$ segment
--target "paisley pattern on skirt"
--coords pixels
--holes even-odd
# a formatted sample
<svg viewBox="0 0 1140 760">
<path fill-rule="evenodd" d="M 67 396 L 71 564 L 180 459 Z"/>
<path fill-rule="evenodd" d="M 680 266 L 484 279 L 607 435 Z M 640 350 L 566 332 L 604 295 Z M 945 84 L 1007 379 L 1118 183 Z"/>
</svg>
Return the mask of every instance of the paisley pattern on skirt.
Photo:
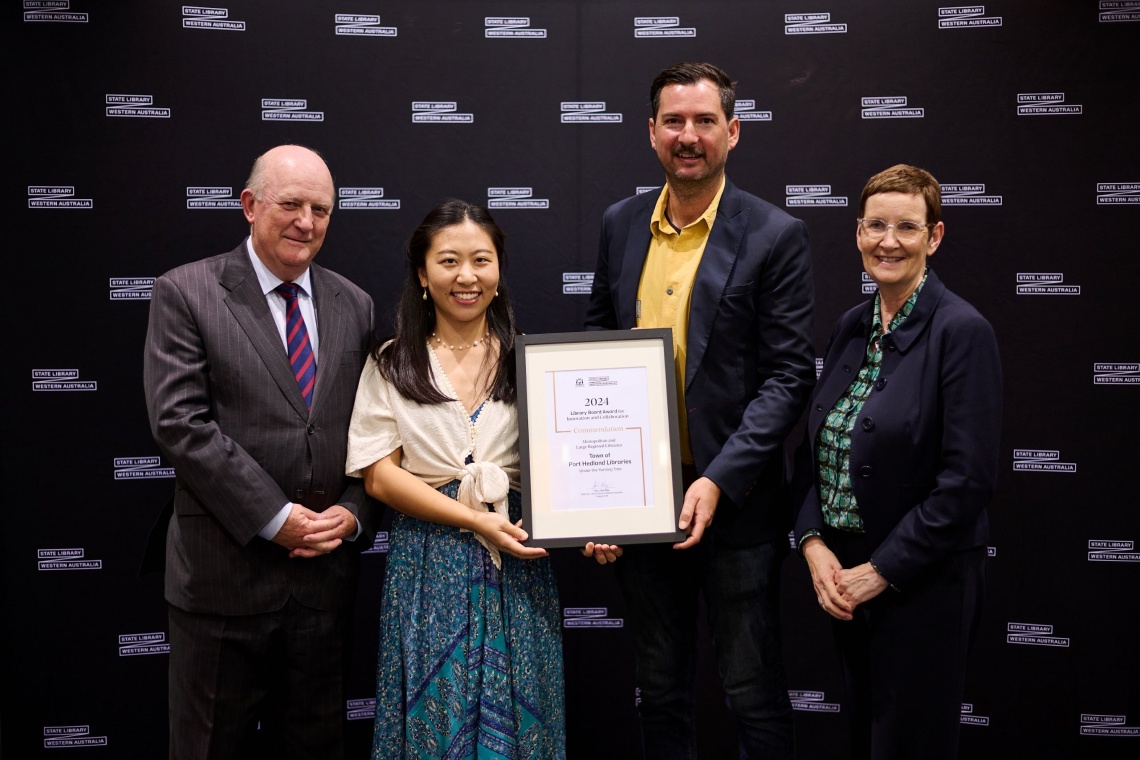
<svg viewBox="0 0 1140 760">
<path fill-rule="evenodd" d="M 391 529 L 382 604 L 375 731 L 372 757 L 376 760 L 403 758 L 478 758 L 515 760 L 565 758 L 565 716 L 560 618 L 556 586 L 549 558 L 523 561 L 503 553 L 501 570 L 496 569 L 488 554 L 471 533 L 398 514 Z M 520 494 L 509 493 L 510 519 L 520 519 Z M 458 491 L 458 480 L 438 489 L 453 499 Z"/>
</svg>

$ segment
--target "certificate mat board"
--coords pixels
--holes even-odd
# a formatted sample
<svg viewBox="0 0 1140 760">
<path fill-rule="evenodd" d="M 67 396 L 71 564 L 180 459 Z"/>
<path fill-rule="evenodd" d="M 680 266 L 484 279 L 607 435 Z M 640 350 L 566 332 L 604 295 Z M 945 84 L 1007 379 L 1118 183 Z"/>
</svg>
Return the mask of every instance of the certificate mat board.
<svg viewBox="0 0 1140 760">
<path fill-rule="evenodd" d="M 676 392 L 671 329 L 640 330 L 563 333 L 517 336 L 516 343 L 523 525 L 530 535 L 526 545 L 545 547 L 583 546 L 588 541 L 616 544 L 682 541 L 685 534 L 676 528 L 682 503 Z"/>
</svg>

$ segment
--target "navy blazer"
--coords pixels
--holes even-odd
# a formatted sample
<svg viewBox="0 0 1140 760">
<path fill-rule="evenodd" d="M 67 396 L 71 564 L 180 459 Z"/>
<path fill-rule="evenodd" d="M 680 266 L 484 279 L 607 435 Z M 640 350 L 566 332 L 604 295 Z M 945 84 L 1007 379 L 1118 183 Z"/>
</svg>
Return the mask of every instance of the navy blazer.
<svg viewBox="0 0 1140 760">
<path fill-rule="evenodd" d="M 784 440 L 800 416 L 815 378 L 812 338 L 813 287 L 807 229 L 802 222 L 727 181 L 693 286 L 689 314 L 685 393 L 691 449 L 698 474 L 708 477 L 723 490 L 713 525 L 720 541 L 741 547 L 775 539 L 787 533 L 791 522 L 783 453 Z M 614 204 L 604 213 L 598 261 L 586 320 L 586 329 L 630 329 L 636 325 L 634 303 L 651 239 L 650 220 L 659 194 L 645 193 Z"/>
<path fill-rule="evenodd" d="M 953 551 L 983 545 L 988 539 L 988 522 L 985 510 L 996 485 L 1000 431 L 1002 383 L 997 343 L 991 326 L 971 305 L 945 288 L 931 268 L 925 284 L 909 317 L 883 340 L 883 357 L 879 377 L 860 412 L 851 435 L 850 467 L 852 486 L 875 565 L 886 579 L 904 592 L 926 568 Z M 795 529 L 796 537 L 824 525 L 819 499 L 815 447 L 819 429 L 841 395 L 846 391 L 862 365 L 873 319 L 873 300 L 853 308 L 841 317 L 831 336 L 824 366 L 810 405 L 806 438 L 797 455 L 796 482 L 802 498 Z"/>
</svg>

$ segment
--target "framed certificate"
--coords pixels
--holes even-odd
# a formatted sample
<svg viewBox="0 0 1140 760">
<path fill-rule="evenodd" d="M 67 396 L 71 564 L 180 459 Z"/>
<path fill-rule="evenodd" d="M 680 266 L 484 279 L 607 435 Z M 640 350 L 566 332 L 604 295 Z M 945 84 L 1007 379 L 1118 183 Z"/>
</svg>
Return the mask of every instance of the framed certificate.
<svg viewBox="0 0 1140 760">
<path fill-rule="evenodd" d="M 540 547 L 582 547 L 587 542 L 621 544 L 682 541 L 685 534 L 676 527 L 682 504 L 677 398 L 671 329 L 633 330 L 522 335 L 515 339 L 517 370 L 523 524 L 530 537 L 525 544 Z"/>
</svg>

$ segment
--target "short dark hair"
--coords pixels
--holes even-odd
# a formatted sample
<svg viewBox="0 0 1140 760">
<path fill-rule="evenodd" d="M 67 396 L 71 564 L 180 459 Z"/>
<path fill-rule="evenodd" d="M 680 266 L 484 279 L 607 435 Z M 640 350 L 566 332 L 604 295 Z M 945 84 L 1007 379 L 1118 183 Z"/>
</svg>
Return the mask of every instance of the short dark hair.
<svg viewBox="0 0 1140 760">
<path fill-rule="evenodd" d="M 941 194 L 939 182 L 926 170 L 908 164 L 897 164 L 876 174 L 867 181 L 860 199 L 859 216 L 863 218 L 867 199 L 873 195 L 889 192 L 898 192 L 910 195 L 921 195 L 925 203 L 927 215 L 926 222 L 933 225 L 941 221 Z"/>
<path fill-rule="evenodd" d="M 491 238 L 498 260 L 500 278 L 496 294 L 487 309 L 487 327 L 497 340 L 498 352 L 490 383 L 490 396 L 496 400 L 513 402 L 516 396 L 514 342 L 516 328 L 505 277 L 507 262 L 504 234 L 485 207 L 451 198 L 432 208 L 405 244 L 406 274 L 396 317 L 396 330 L 392 345 L 382 352 L 383 342 L 378 342 L 372 349 L 372 359 L 376 361 L 381 375 L 405 397 L 427 405 L 453 400 L 434 384 L 427 341 L 435 326 L 435 303 L 429 298 L 424 300 L 418 272 L 425 267 L 426 256 L 436 235 L 446 228 L 469 221 L 477 225 Z"/>
<path fill-rule="evenodd" d="M 719 67 L 707 62 L 684 62 L 664 69 L 654 79 L 650 89 L 652 116 L 656 120 L 660 103 L 660 93 L 664 87 L 675 84 L 688 85 L 696 84 L 702 81 L 709 81 L 717 87 L 722 107 L 727 120 L 733 119 L 736 96 L 736 83 Z"/>
</svg>

